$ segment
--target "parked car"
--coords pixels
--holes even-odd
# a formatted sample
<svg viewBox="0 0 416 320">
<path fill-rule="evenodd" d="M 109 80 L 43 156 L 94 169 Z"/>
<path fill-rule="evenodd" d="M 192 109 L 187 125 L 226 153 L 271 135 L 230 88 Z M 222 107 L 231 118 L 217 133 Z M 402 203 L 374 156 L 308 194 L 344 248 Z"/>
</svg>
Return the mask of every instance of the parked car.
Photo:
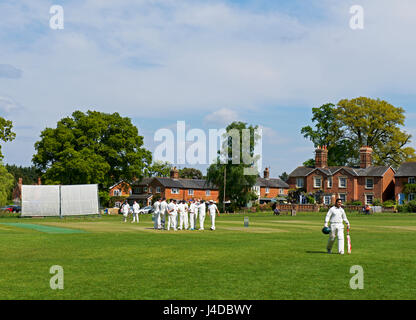
<svg viewBox="0 0 416 320">
<path fill-rule="evenodd" d="M 140 214 L 149 214 L 153 213 L 154 209 L 152 206 L 148 206 L 141 208 L 139 211 Z"/>
<path fill-rule="evenodd" d="M 14 214 L 14 212 L 19 213 L 21 210 L 21 206 L 15 205 L 7 205 L 9 206 L 2 207 L 0 210 L 3 211 L 13 212 Z"/>
</svg>

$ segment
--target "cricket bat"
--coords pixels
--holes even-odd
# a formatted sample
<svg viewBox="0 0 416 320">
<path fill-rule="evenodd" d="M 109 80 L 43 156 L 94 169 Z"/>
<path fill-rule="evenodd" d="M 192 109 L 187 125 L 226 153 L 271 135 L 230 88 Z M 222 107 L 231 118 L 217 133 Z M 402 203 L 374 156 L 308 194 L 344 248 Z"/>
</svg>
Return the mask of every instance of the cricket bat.
<svg viewBox="0 0 416 320">
<path fill-rule="evenodd" d="M 351 254 L 351 238 L 349 234 L 349 226 L 347 229 L 347 253 L 350 254 Z"/>
</svg>

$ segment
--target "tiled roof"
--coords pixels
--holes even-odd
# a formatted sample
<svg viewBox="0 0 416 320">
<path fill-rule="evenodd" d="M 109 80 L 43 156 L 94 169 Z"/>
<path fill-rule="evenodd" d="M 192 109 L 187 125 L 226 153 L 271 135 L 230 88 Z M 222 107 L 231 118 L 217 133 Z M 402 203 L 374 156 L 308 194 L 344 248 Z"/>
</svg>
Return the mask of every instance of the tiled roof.
<svg viewBox="0 0 416 320">
<path fill-rule="evenodd" d="M 165 187 L 171 188 L 190 189 L 218 189 L 217 187 L 203 179 L 176 179 L 161 177 L 156 177 L 153 179 L 155 179 L 159 182 Z"/>
<path fill-rule="evenodd" d="M 256 182 L 255 185 L 256 186 L 264 187 L 281 188 L 289 188 L 289 185 L 282 180 L 278 178 L 262 178 L 258 177 Z"/>
<path fill-rule="evenodd" d="M 377 177 L 384 175 L 386 171 L 391 167 L 387 166 L 372 166 L 365 168 L 357 168 L 340 166 L 336 166 L 324 168 L 318 168 L 306 167 L 302 166 L 297 168 L 289 174 L 289 177 L 303 177 L 307 176 L 311 173 L 316 170 L 321 172 L 328 176 L 330 176 L 343 169 L 344 170 L 353 176 Z"/>
<path fill-rule="evenodd" d="M 416 176 L 416 162 L 405 162 L 401 164 L 397 171 L 395 175 L 395 177 L 403 177 Z"/>
</svg>

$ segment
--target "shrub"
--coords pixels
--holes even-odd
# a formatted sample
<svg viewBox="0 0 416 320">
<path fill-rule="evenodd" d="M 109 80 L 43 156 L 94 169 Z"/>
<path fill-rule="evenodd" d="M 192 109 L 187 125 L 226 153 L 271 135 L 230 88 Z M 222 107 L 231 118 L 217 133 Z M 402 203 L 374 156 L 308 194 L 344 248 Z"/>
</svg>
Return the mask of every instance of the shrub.
<svg viewBox="0 0 416 320">
<path fill-rule="evenodd" d="M 396 204 L 397 203 L 393 200 L 388 200 L 384 202 L 383 203 L 383 207 L 387 208 L 391 208 L 395 206 Z"/>
<path fill-rule="evenodd" d="M 401 213 L 408 212 L 408 210 L 407 205 L 397 205 L 397 211 Z"/>
<path fill-rule="evenodd" d="M 371 205 L 376 206 L 382 206 L 382 203 L 380 199 L 374 199 L 373 204 Z"/>
<path fill-rule="evenodd" d="M 416 200 L 413 200 L 409 202 L 408 201 L 407 206 L 408 212 L 416 212 Z"/>
<path fill-rule="evenodd" d="M 353 200 L 345 204 L 347 205 L 358 206 L 362 206 L 362 202 L 357 200 Z"/>
</svg>

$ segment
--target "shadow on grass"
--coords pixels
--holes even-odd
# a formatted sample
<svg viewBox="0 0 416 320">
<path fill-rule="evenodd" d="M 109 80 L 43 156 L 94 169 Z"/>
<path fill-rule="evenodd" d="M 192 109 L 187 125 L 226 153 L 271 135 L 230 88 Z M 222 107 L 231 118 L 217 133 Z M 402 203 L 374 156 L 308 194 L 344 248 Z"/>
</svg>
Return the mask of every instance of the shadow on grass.
<svg viewBox="0 0 416 320">
<path fill-rule="evenodd" d="M 306 251 L 306 253 L 313 254 L 328 254 L 327 251 Z"/>
</svg>

